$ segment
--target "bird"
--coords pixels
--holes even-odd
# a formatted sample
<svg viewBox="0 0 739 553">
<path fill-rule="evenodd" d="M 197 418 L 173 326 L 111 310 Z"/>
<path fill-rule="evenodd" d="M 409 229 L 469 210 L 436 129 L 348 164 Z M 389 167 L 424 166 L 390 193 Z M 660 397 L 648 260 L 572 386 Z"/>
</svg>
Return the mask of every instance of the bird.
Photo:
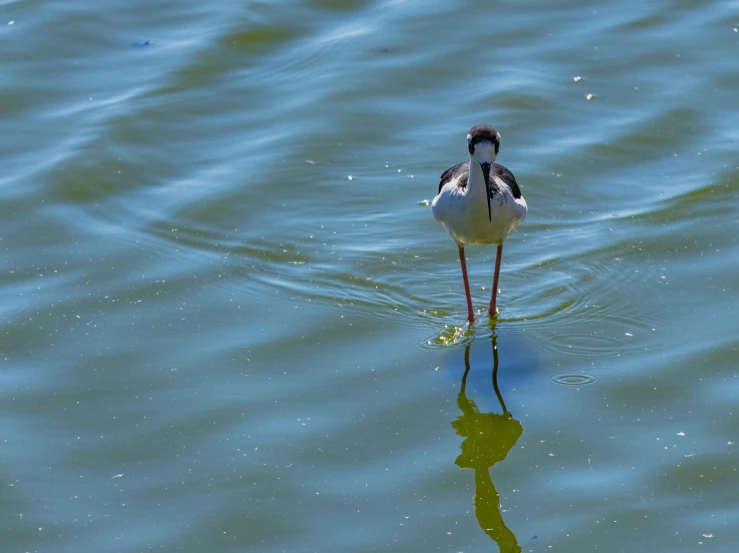
<svg viewBox="0 0 739 553">
<path fill-rule="evenodd" d="M 469 160 L 450 167 L 441 174 L 438 192 L 432 203 L 432 212 L 436 220 L 447 230 L 458 246 L 468 311 L 467 321 L 471 323 L 475 321 L 468 278 L 464 247 L 468 244 L 476 245 L 497 244 L 496 260 L 491 300 L 488 309 L 489 316 L 493 318 L 498 314 L 496 302 L 503 244 L 508 235 L 516 229 L 526 216 L 527 204 L 512 172 L 496 162 L 500 146 L 500 133 L 493 127 L 487 124 L 477 124 L 471 128 L 467 136 Z"/>
</svg>

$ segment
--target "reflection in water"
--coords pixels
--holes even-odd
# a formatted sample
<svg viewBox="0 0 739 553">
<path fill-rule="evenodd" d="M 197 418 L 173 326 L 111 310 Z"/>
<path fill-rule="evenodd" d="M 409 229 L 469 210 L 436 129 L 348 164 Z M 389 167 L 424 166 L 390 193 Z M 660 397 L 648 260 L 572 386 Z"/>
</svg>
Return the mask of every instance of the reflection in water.
<svg viewBox="0 0 739 553">
<path fill-rule="evenodd" d="M 465 348 L 465 370 L 458 399 L 458 404 L 463 414 L 451 423 L 459 435 L 465 438 L 461 445 L 462 452 L 454 462 L 462 468 L 472 468 L 475 473 L 475 494 L 474 503 L 477 520 L 483 531 L 497 543 L 501 553 L 520 553 L 521 549 L 513 532 L 506 527 L 501 514 L 499 496 L 492 481 L 489 469 L 495 464 L 504 459 L 522 434 L 522 424 L 508 412 L 497 384 L 498 354 L 496 341 L 497 337 L 493 335 L 492 340 L 494 364 L 492 378 L 493 388 L 503 410 L 502 414 L 479 412 L 475 403 L 466 396 L 466 381 L 470 368 L 470 343 Z"/>
</svg>

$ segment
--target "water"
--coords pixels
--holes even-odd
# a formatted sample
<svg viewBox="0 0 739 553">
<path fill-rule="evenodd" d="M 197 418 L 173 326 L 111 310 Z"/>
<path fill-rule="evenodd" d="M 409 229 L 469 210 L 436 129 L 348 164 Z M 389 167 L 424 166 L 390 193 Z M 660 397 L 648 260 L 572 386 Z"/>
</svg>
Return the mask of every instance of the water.
<svg viewBox="0 0 739 553">
<path fill-rule="evenodd" d="M 737 296 L 739 179 L 736 52 L 739 44 L 739 4 L 727 2 L 516 3 L 382 2 L 323 0 L 290 4 L 262 2 L 25 2 L 1 1 L 0 249 L 3 267 L 0 330 L 0 543 L 7 552 L 258 551 L 262 552 L 479 551 L 734 551 L 739 537 Z M 465 303 L 455 246 L 424 204 L 434 196 L 441 171 L 466 157 L 465 133 L 475 122 L 493 123 L 503 134 L 499 161 L 514 170 L 529 205 L 528 218 L 505 244 L 498 322 L 464 327 Z M 489 299 L 495 248 L 467 248 L 474 302 L 481 312 Z"/>
</svg>

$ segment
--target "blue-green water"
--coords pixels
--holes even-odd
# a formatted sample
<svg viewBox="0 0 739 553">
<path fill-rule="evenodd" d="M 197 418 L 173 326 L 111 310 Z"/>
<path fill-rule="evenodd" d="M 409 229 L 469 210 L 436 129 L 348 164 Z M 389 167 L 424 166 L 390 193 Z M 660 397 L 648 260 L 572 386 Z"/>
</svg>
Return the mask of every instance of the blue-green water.
<svg viewBox="0 0 739 553">
<path fill-rule="evenodd" d="M 0 0 L 0 160 L 0 294 L 0 540 L 2 552 L 258 551 L 263 552 L 549 552 L 734 552 L 739 538 L 739 338 L 739 168 L 738 163 L 739 3 L 711 1 L 508 3 L 315 1 L 300 3 L 240 2 L 27 2 Z M 466 158 L 466 131 L 477 122 L 493 123 L 503 134 L 499 161 L 514 171 L 529 205 L 528 218 L 506 242 L 499 295 L 500 320 L 464 328 L 465 304 L 456 248 L 424 203 L 434 197 L 442 170 Z M 484 313 L 490 293 L 495 248 L 467 248 L 475 307 Z"/>
</svg>

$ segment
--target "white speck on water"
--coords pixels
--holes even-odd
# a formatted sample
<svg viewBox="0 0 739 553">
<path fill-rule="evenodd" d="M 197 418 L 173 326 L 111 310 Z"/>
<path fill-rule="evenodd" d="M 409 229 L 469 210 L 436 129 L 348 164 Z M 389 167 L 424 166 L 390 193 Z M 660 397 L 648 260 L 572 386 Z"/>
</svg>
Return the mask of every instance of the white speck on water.
<svg viewBox="0 0 739 553">
<path fill-rule="evenodd" d="M 306 160 L 305 163 L 309 165 L 316 165 L 317 163 L 316 161 L 312 160 Z"/>
<path fill-rule="evenodd" d="M 14 22 L 16 21 L 12 20 L 8 22 L 8 25 L 13 25 L 16 23 Z M 736 32 L 736 29 L 735 30 Z"/>
<path fill-rule="evenodd" d="M 430 205 L 430 201 L 426 199 L 424 199 L 418 204 L 424 206 L 428 206 Z"/>
<path fill-rule="evenodd" d="M 627 332 L 627 333 L 624 334 L 627 336 L 632 337 L 633 335 L 633 334 Z"/>
<path fill-rule="evenodd" d="M 122 473 L 118 474 L 117 474 L 112 477 L 112 479 L 122 478 L 125 475 Z"/>
<path fill-rule="evenodd" d="M 578 82 L 582 80 L 582 77 L 580 76 L 576 76 L 572 79 L 576 82 Z"/>
<path fill-rule="evenodd" d="M 713 534 L 703 534 L 701 535 L 705 538 L 712 538 L 713 536 Z"/>
<path fill-rule="evenodd" d="M 591 100 L 595 98 L 596 97 L 592 94 L 588 94 L 585 96 L 587 100 Z"/>
<path fill-rule="evenodd" d="M 678 431 L 677 436 L 685 436 L 685 433 L 683 432 L 679 432 Z"/>
<path fill-rule="evenodd" d="M 350 175 L 346 178 L 348 178 L 348 180 L 352 181 L 353 179 L 354 178 Z"/>
</svg>

